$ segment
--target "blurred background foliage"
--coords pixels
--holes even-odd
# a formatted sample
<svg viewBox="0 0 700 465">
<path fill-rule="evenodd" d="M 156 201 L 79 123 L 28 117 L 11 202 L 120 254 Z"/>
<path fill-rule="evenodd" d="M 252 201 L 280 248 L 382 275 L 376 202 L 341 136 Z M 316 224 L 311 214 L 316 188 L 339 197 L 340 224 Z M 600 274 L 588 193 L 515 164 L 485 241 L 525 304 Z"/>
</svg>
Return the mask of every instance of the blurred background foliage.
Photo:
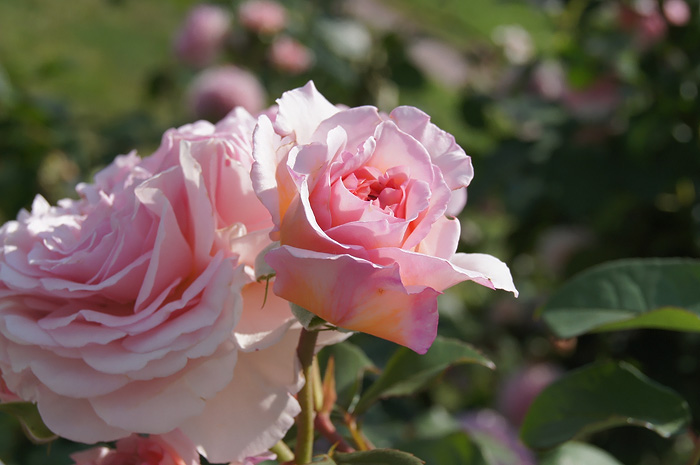
<svg viewBox="0 0 700 465">
<path fill-rule="evenodd" d="M 312 80 L 330 101 L 353 106 L 371 103 L 386 111 L 402 103 L 422 108 L 472 156 L 476 174 L 462 218 L 462 251 L 491 253 L 509 263 L 521 295 L 518 299 L 465 283 L 442 296 L 440 334 L 470 342 L 498 365 L 496 371 L 472 364 L 454 367 L 418 397 L 388 399 L 364 418 L 365 432 L 376 445 L 406 448 L 433 464 L 561 463 L 555 454 L 532 454 L 514 436 L 532 397 L 559 374 L 591 362 L 613 358 L 631 363 L 652 379 L 675 389 L 700 413 L 699 335 L 643 330 L 590 335 L 557 341 L 536 317 L 536 311 L 567 278 L 595 264 L 626 257 L 700 257 L 700 105 L 700 6 L 697 0 L 568 0 L 290 0 L 283 3 L 287 19 L 278 30 L 257 29 L 243 20 L 239 2 L 211 2 L 229 15 L 230 26 L 215 55 L 201 63 L 174 47 L 196 0 L 74 0 L 68 3 L 45 0 L 1 0 L 0 5 L 0 220 L 9 221 L 39 193 L 52 201 L 74 194 L 73 187 L 120 154 L 136 149 L 144 156 L 156 148 L 165 129 L 202 117 L 219 118 L 222 107 L 204 102 L 195 83 L 205 71 L 232 65 L 253 74 L 262 87 L 261 102 L 249 101 L 257 91 L 241 85 L 229 95 L 225 85 L 212 91 L 226 103 L 265 108 L 283 92 Z M 685 463 L 693 446 L 690 434 L 663 440 L 647 430 L 622 427 L 582 438 L 612 455 L 597 459 L 644 465 Z M 80 447 L 61 440 L 46 446 L 29 446 L 11 416 L 0 416 L 0 459 L 8 465 L 69 464 L 68 452 Z M 351 341 L 362 348 L 376 366 L 384 366 L 395 347 L 383 341 L 357 334 Z M 605 453 L 574 442 L 567 447 L 583 458 Z M 276 55 L 272 51 L 282 37 L 295 44 Z"/>
</svg>

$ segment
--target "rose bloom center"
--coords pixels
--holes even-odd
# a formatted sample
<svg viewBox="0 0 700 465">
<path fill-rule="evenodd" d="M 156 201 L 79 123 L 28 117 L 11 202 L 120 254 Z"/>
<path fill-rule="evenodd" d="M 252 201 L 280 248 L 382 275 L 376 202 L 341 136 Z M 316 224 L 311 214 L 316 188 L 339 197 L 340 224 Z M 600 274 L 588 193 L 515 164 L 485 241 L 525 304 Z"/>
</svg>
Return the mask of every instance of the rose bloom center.
<svg viewBox="0 0 700 465">
<path fill-rule="evenodd" d="M 357 197 L 378 207 L 388 214 L 401 218 L 405 218 L 405 208 L 404 203 L 409 176 L 407 168 L 402 166 L 393 167 L 382 173 L 379 169 L 369 166 L 365 166 L 343 177 L 342 182 L 346 188 Z"/>
</svg>

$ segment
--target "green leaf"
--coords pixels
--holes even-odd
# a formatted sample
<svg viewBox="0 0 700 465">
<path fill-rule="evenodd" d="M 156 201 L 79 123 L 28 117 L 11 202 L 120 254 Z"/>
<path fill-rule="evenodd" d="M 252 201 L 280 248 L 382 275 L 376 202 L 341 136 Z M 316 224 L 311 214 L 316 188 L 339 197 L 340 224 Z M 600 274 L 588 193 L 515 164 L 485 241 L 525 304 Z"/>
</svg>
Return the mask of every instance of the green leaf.
<svg viewBox="0 0 700 465">
<path fill-rule="evenodd" d="M 289 303 L 292 313 L 302 325 L 306 329 L 310 331 L 316 330 L 326 326 L 327 322 L 309 311 L 291 302 Z"/>
<path fill-rule="evenodd" d="M 427 440 L 415 440 L 401 446 L 402 449 L 421 457 L 425 460 L 427 464 L 444 465 L 485 465 L 486 463 L 477 447 L 464 432 L 454 432 L 439 438 Z"/>
<path fill-rule="evenodd" d="M 551 451 L 544 455 L 540 461 L 540 465 L 589 465 L 593 464 L 598 465 L 623 465 L 608 453 L 596 447 L 583 443 L 570 441 Z"/>
<path fill-rule="evenodd" d="M 373 363 L 362 350 L 357 346 L 348 342 L 341 343 L 326 347 L 321 353 L 324 358 L 334 357 L 335 361 L 335 381 L 338 398 L 336 404 L 347 410 L 356 399 L 362 380 L 363 376 L 366 371 L 379 371 Z"/>
<path fill-rule="evenodd" d="M 529 446 L 536 449 L 548 449 L 578 436 L 618 426 L 627 425 L 642 426 L 655 432 L 664 438 L 680 432 L 689 423 L 689 408 L 685 400 L 673 391 L 649 379 L 627 363 L 604 362 L 586 366 L 569 373 L 545 388 L 532 404 L 521 427 L 521 438 Z"/>
<path fill-rule="evenodd" d="M 338 465 L 347 464 L 380 465 L 422 465 L 426 463 L 411 454 L 397 450 L 389 449 L 373 449 L 375 450 L 347 453 L 337 453 L 333 454 L 333 458 Z"/>
<path fill-rule="evenodd" d="M 438 337 L 426 354 L 420 355 L 406 348 L 401 348 L 397 350 L 387 364 L 382 374 L 363 394 L 354 410 L 355 415 L 365 411 L 368 407 L 381 398 L 406 395 L 412 394 L 423 388 L 446 369 L 451 366 L 459 364 L 474 363 L 493 369 L 495 366 L 492 361 L 479 352 L 470 345 L 458 340 Z"/>
<path fill-rule="evenodd" d="M 573 278 L 552 296 L 541 312 L 541 317 L 553 332 L 561 338 L 570 338 L 591 331 L 606 331 L 641 328 L 652 328 L 681 331 L 700 332 L 700 261 L 687 259 L 635 259 L 611 262 L 590 269 Z"/>
<path fill-rule="evenodd" d="M 256 281 L 268 280 L 274 278 L 275 274 L 275 270 L 269 265 L 267 263 L 264 258 L 267 253 L 272 250 L 280 246 L 280 244 L 278 241 L 270 244 L 263 249 L 256 257 L 254 262 L 255 276 Z"/>
<path fill-rule="evenodd" d="M 58 437 L 44 424 L 35 404 L 28 402 L 9 402 L 5 403 L 0 403 L 0 411 L 8 413 L 14 416 L 19 420 L 26 435 L 32 442 L 40 444 L 52 441 Z"/>
</svg>

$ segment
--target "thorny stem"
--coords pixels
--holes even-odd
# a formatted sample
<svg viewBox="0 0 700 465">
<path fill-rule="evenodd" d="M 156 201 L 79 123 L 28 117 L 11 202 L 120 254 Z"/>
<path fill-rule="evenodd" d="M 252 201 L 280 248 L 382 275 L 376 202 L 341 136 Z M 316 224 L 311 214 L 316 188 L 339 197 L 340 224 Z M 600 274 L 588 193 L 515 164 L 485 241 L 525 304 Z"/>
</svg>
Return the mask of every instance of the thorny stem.
<svg viewBox="0 0 700 465">
<path fill-rule="evenodd" d="M 311 462 L 313 450 L 314 428 L 314 400 L 312 374 L 312 368 L 315 348 L 318 332 L 302 329 L 297 348 L 297 354 L 301 363 L 302 371 L 305 380 L 304 385 L 298 395 L 298 400 L 301 408 L 301 412 L 297 417 L 297 437 L 295 455 L 295 463 L 298 465 L 303 465 Z"/>
</svg>

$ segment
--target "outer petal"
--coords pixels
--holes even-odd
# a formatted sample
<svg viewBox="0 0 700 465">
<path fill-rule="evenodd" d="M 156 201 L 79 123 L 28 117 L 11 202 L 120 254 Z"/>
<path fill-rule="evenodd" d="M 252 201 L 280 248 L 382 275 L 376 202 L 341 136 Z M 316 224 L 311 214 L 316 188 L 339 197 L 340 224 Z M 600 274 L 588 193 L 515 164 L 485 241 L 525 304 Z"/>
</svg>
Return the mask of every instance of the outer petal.
<svg viewBox="0 0 700 465">
<path fill-rule="evenodd" d="M 239 346 L 245 351 L 250 351 L 263 349 L 277 342 L 295 321 L 290 309 L 288 302 L 273 294 L 272 289 L 266 289 L 266 283 L 253 282 L 244 287 L 243 292 L 244 305 L 241 319 L 234 329 L 234 335 Z"/>
<path fill-rule="evenodd" d="M 440 168 L 448 185 L 452 190 L 469 185 L 474 175 L 470 157 L 456 143 L 453 136 L 431 123 L 428 115 L 414 107 L 402 106 L 393 110 L 390 115 L 390 119 L 394 121 L 402 131 L 406 132 L 418 140 L 429 152 L 433 163 Z"/>
<path fill-rule="evenodd" d="M 458 220 L 442 216 L 433 224 L 427 236 L 420 242 L 415 251 L 419 253 L 449 260 L 456 252 L 459 240 L 461 228 Z"/>
<path fill-rule="evenodd" d="M 465 206 L 467 202 L 467 192 L 466 188 L 460 188 L 456 190 L 453 190 L 445 214 L 451 216 L 457 216 L 461 213 Z"/>
<path fill-rule="evenodd" d="M 472 254 L 458 253 L 449 261 L 461 270 L 477 272 L 482 274 L 487 277 L 492 284 L 493 288 L 502 289 L 511 292 L 517 297 L 518 292 L 514 285 L 511 274 L 506 264 L 491 255 L 475 253 Z"/>
<path fill-rule="evenodd" d="M 484 254 L 456 254 L 449 260 L 395 248 L 386 248 L 370 251 L 370 258 L 374 263 L 386 264 L 397 263 L 401 271 L 401 280 L 408 285 L 424 285 L 441 291 L 458 283 L 469 280 L 493 289 L 502 289 L 517 294 L 510 272 L 506 265 L 495 257 Z"/>
<path fill-rule="evenodd" d="M 362 106 L 341 111 L 328 118 L 319 125 L 313 136 L 313 141 L 326 142 L 327 133 L 337 127 L 343 128 L 348 137 L 347 144 L 348 150 L 353 151 L 357 150 L 366 140 L 373 136 L 376 126 L 380 124 L 382 120 L 376 108 L 372 106 Z"/>
<path fill-rule="evenodd" d="M 100 441 L 109 441 L 128 436 L 130 432 L 107 424 L 97 415 L 87 399 L 71 399 L 59 396 L 45 388 L 41 388 L 40 401 L 37 405 L 42 419 L 50 430 L 65 438 L 85 443 L 94 443 Z M 79 419 L 81 421 L 66 421 L 67 418 Z"/>
<path fill-rule="evenodd" d="M 308 310 L 329 322 L 342 328 L 364 332 L 404 345 L 419 353 L 425 353 L 435 339 L 438 321 L 437 306 L 437 291 L 423 286 L 403 286 L 397 265 L 382 267 L 349 255 L 330 255 L 284 246 L 267 253 L 266 260 L 277 272 L 274 288 L 276 294 Z"/>
<path fill-rule="evenodd" d="M 251 170 L 251 176 L 253 187 L 257 196 L 270 213 L 274 224 L 278 228 L 288 206 L 296 194 L 296 187 L 286 171 L 278 168 L 287 152 L 281 148 L 281 138 L 273 129 L 271 121 L 265 116 L 261 116 L 256 127 L 253 137 L 253 155 L 255 160 Z"/>
<path fill-rule="evenodd" d="M 332 116 L 340 110 L 319 93 L 313 82 L 309 81 L 304 87 L 285 92 L 278 101 L 279 109 L 276 119 L 275 124 L 282 134 L 287 135 L 293 134 L 297 144 L 305 144 L 311 142 L 311 137 L 321 122 Z"/>
<path fill-rule="evenodd" d="M 299 413 L 299 405 L 292 395 L 301 388 L 295 349 L 300 331 L 288 331 L 282 340 L 267 349 L 248 353 L 240 353 L 234 374 L 234 381 L 216 396 L 208 401 L 202 414 L 186 422 L 181 428 L 198 446 L 199 450 L 210 462 L 217 463 L 243 459 L 263 453 L 283 437 L 294 421 L 294 417 Z"/>
</svg>

